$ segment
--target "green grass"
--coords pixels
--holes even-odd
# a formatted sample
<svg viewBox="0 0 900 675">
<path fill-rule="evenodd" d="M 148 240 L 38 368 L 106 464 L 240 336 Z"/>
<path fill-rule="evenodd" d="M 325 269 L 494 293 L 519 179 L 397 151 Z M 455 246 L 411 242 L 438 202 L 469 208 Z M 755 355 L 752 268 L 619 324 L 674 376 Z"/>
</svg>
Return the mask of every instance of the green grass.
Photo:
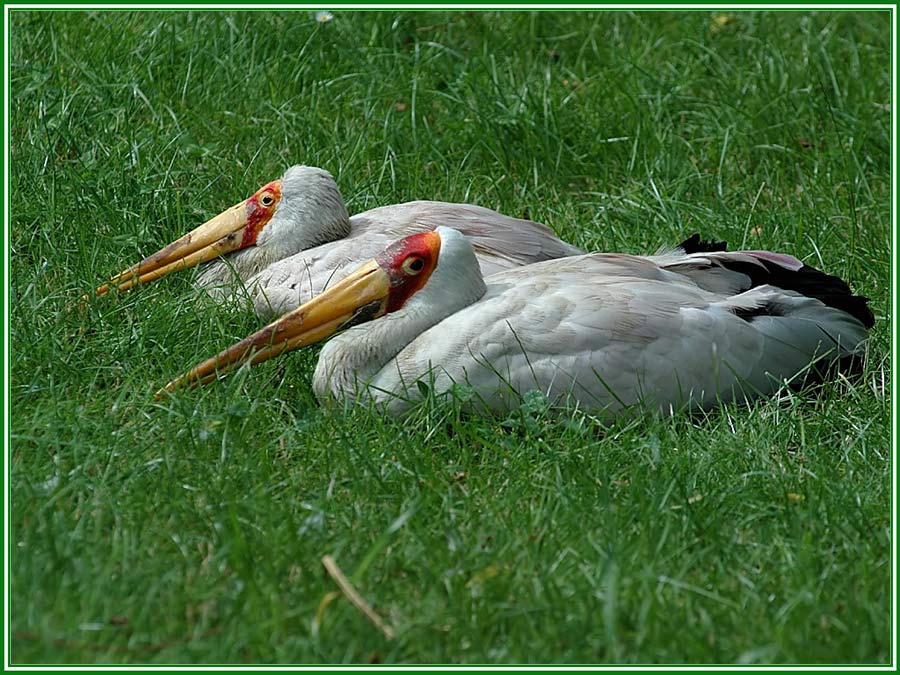
<svg viewBox="0 0 900 675">
<path fill-rule="evenodd" d="M 307 13 L 127 12 L 14 12 L 11 22 L 11 542 L 11 656 L 14 663 L 361 662 L 830 662 L 883 663 L 890 660 L 891 535 L 890 338 L 890 20 L 887 12 L 694 13 L 338 12 L 321 26 Z M 740 247 L 782 250 L 842 276 L 869 298 L 877 318 L 864 374 L 820 389 L 694 416 L 624 420 L 607 426 L 573 410 L 555 416 L 532 404 L 502 419 L 466 418 L 451 404 L 428 401 L 401 423 L 362 409 L 343 414 L 318 408 L 309 388 L 316 352 L 298 354 L 158 403 L 152 393 L 172 376 L 258 327 L 252 313 L 214 308 L 194 291 L 188 274 L 78 308 L 76 298 L 107 276 L 242 198 L 298 161 L 333 171 L 352 211 L 418 198 L 469 201 L 546 222 L 569 241 L 589 249 L 642 252 L 698 231 Z M 390 642 L 343 597 L 320 563 L 330 553 L 398 636 Z"/>
</svg>

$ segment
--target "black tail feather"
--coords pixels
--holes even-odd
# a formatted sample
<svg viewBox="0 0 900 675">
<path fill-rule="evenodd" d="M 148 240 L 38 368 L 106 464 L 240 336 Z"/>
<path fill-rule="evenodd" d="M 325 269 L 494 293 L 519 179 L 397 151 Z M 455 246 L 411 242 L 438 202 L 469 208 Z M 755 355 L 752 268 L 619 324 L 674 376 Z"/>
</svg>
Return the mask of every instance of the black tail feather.
<svg viewBox="0 0 900 675">
<path fill-rule="evenodd" d="M 868 306 L 869 297 L 854 295 L 847 283 L 839 277 L 825 273 L 811 266 L 805 265 L 798 270 L 792 270 L 773 262 L 758 258 L 759 264 L 726 259 L 717 260 L 722 266 L 745 275 L 751 280 L 748 289 L 763 285 L 770 285 L 786 290 L 790 290 L 819 300 L 826 305 L 843 311 L 857 319 L 867 328 L 873 328 L 875 321 L 874 314 Z M 727 244 L 723 241 L 719 242 L 702 240 L 699 233 L 695 233 L 678 245 L 686 254 L 722 252 L 727 251 Z M 742 317 L 750 320 L 752 316 Z"/>
<path fill-rule="evenodd" d="M 854 295 L 847 283 L 839 277 L 825 273 L 813 267 L 806 265 L 795 271 L 766 260 L 759 259 L 759 265 L 749 262 L 726 260 L 720 261 L 722 265 L 746 275 L 751 281 L 751 288 L 763 285 L 769 285 L 799 293 L 819 300 L 824 304 L 849 314 L 858 320 L 867 328 L 873 328 L 875 321 L 874 314 L 868 306 L 869 297 Z"/>
<path fill-rule="evenodd" d="M 725 241 L 719 242 L 701 240 L 699 233 L 694 233 L 693 235 L 679 244 L 677 247 L 682 249 L 687 254 L 713 252 L 727 251 L 727 245 Z"/>
</svg>

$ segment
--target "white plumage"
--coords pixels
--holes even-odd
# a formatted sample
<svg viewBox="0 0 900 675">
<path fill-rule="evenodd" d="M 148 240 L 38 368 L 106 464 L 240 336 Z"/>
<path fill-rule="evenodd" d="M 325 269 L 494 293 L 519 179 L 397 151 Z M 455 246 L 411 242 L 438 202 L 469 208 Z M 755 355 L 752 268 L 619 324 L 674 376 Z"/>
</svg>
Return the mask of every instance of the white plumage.
<svg viewBox="0 0 900 675">
<path fill-rule="evenodd" d="M 278 261 L 246 280 L 245 285 L 258 315 L 271 317 L 281 315 L 299 306 L 372 258 L 394 241 L 410 234 L 431 231 L 440 225 L 458 230 L 472 241 L 480 271 L 485 276 L 535 262 L 579 254 L 583 251 L 560 240 L 546 226 L 530 221 L 513 218 L 480 206 L 429 201 L 416 201 L 372 209 L 349 219 L 349 232 L 341 238 L 295 254 Z"/>
<path fill-rule="evenodd" d="M 872 319 L 864 299 L 851 295 L 844 282 L 807 267 L 792 257 L 762 252 L 672 252 L 656 259 L 616 254 L 590 254 L 543 262 L 482 277 L 472 244 L 456 230 L 439 227 L 430 242 L 437 262 L 426 282 L 397 309 L 366 323 L 357 324 L 329 341 L 322 350 L 313 381 L 317 396 L 349 402 L 372 399 L 394 413 L 402 412 L 423 396 L 419 380 L 440 395 L 458 382 L 476 393 L 475 406 L 503 413 L 518 405 L 524 392 L 540 390 L 554 402 L 573 402 L 584 408 L 613 416 L 641 401 L 654 409 L 709 408 L 719 403 L 770 394 L 821 357 L 829 361 L 859 352 Z M 171 384 L 170 388 L 247 360 L 253 349 L 262 349 L 253 362 L 281 353 L 280 342 L 314 328 L 312 311 L 303 306 Z M 353 294 L 383 269 L 392 281 L 387 298 L 405 283 L 400 272 L 414 256 L 427 257 L 425 249 L 399 243 L 357 274 L 358 278 L 331 288 L 309 306 L 326 307 L 331 296 Z M 376 296 L 365 295 L 366 308 Z"/>
<path fill-rule="evenodd" d="M 196 283 L 218 301 L 249 296 L 261 316 L 278 316 L 306 301 L 371 258 L 391 242 L 409 234 L 429 231 L 440 225 L 456 228 L 471 238 L 483 273 L 488 275 L 501 270 L 548 259 L 582 253 L 580 249 L 563 242 L 544 224 L 510 217 L 480 206 L 432 201 L 418 201 L 376 208 L 350 218 L 336 183 L 330 173 L 317 167 L 298 165 L 287 170 L 282 178 L 264 186 L 247 200 L 236 205 L 136 265 L 115 276 L 97 291 L 100 296 L 114 286 L 123 290 L 205 262 Z"/>
</svg>

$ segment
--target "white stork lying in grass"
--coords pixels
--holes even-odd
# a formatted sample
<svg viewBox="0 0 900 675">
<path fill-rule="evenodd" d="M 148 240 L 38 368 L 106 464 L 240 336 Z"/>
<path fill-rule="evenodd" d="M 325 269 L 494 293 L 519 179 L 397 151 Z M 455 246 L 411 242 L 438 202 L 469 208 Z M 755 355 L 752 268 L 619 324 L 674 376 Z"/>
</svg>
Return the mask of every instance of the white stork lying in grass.
<svg viewBox="0 0 900 675">
<path fill-rule="evenodd" d="M 277 316 L 302 304 L 403 236 L 430 231 L 440 225 L 454 227 L 470 238 L 482 273 L 486 275 L 531 263 L 584 252 L 560 240 L 545 225 L 511 217 L 480 206 L 430 201 L 419 201 L 380 207 L 349 217 L 340 192 L 330 173 L 318 168 L 299 165 L 289 168 L 281 179 L 268 183 L 248 199 L 232 207 L 137 264 L 116 275 L 95 291 L 101 296 L 113 288 L 124 290 L 206 262 L 197 284 L 218 299 L 224 299 L 234 289 L 235 275 L 246 287 L 260 316 Z"/>
<path fill-rule="evenodd" d="M 257 363 L 293 349 L 319 342 L 341 330 L 322 350 L 312 382 L 317 396 L 351 402 L 372 400 L 395 413 L 403 412 L 427 391 L 443 394 L 459 382 L 474 391 L 477 408 L 501 412 L 514 408 L 526 392 L 539 389 L 554 402 L 573 401 L 582 408 L 612 416 L 640 403 L 656 409 L 708 409 L 722 402 L 768 395 L 815 363 L 828 364 L 859 354 L 874 319 L 865 298 L 854 295 L 844 281 L 808 266 L 791 256 L 760 251 L 725 252 L 722 245 L 704 245 L 695 235 L 672 253 L 654 258 L 596 253 L 541 262 L 483 277 L 473 243 L 455 229 L 439 227 L 434 231 L 404 237 L 319 295 L 170 383 L 164 391 L 209 380 L 245 362 Z"/>
</svg>

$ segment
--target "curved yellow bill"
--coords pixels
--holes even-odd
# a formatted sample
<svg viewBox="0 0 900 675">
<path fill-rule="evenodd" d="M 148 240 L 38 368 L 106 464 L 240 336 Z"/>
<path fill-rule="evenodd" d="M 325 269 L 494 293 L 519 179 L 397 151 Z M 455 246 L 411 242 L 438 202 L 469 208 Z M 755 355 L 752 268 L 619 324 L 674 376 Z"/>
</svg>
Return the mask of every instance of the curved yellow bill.
<svg viewBox="0 0 900 675">
<path fill-rule="evenodd" d="M 247 208 L 243 202 L 234 206 L 148 257 L 137 264 L 111 277 L 109 281 L 96 289 L 95 294 L 100 297 L 113 288 L 123 291 L 138 285 L 155 280 L 175 271 L 186 269 L 236 250 L 242 247 L 243 235 L 248 223 Z"/>
<path fill-rule="evenodd" d="M 266 184 L 250 198 L 235 205 L 133 266 L 111 277 L 109 281 L 96 289 L 95 294 L 100 297 L 115 288 L 121 291 L 158 279 L 173 272 L 189 268 L 254 244 L 261 229 L 269 222 L 281 197 L 281 180 Z M 81 299 L 88 300 L 88 294 Z"/>
<path fill-rule="evenodd" d="M 391 285 L 390 276 L 374 259 L 346 277 L 329 289 L 255 333 L 201 363 L 172 381 L 157 392 L 157 397 L 185 386 L 194 386 L 207 383 L 245 363 L 257 364 L 289 351 L 322 341 L 342 328 L 379 317 L 386 312 Z"/>
</svg>

